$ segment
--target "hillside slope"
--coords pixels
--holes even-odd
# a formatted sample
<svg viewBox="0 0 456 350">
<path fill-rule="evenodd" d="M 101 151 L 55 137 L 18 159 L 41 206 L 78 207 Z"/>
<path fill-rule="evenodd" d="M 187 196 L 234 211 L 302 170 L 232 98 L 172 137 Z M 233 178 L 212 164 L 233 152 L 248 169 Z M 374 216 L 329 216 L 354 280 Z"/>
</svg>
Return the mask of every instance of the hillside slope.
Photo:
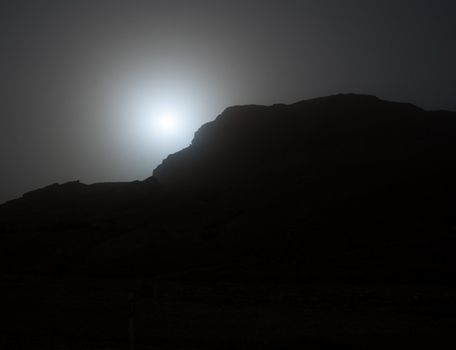
<svg viewBox="0 0 456 350">
<path fill-rule="evenodd" d="M 39 273 L 48 273 L 155 274 L 208 270 L 213 277 L 213 268 L 229 278 L 341 279 L 425 280 L 446 281 L 453 279 L 456 262 L 453 252 L 456 247 L 456 225 L 453 200 L 455 193 L 456 113 L 426 111 L 409 104 L 390 102 L 366 95 L 336 95 L 287 105 L 229 107 L 214 121 L 201 127 L 189 147 L 165 159 L 148 180 L 129 183 L 85 185 L 77 182 L 51 186 L 25 195 L 0 207 L 1 250 L 3 269 Z"/>
</svg>

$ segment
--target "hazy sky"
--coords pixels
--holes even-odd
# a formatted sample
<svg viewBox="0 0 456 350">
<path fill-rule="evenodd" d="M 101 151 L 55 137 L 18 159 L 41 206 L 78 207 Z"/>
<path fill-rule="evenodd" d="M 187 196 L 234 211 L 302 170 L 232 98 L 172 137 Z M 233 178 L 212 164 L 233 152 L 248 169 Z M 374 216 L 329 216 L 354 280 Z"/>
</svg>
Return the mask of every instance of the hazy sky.
<svg viewBox="0 0 456 350">
<path fill-rule="evenodd" d="M 26 191 L 52 183 L 78 179 L 85 182 L 132 180 L 146 178 L 166 155 L 189 144 L 194 131 L 204 122 L 213 119 L 228 105 L 253 103 L 260 104 L 289 103 L 308 98 L 343 92 L 371 93 L 383 98 L 411 102 L 428 109 L 456 109 L 456 0 L 387 0 L 215 1 L 164 1 L 0 0 L 0 161 L 0 202 L 22 194 Z M 159 127 L 157 119 L 166 115 L 173 116 L 176 128 L 169 131 Z"/>
</svg>

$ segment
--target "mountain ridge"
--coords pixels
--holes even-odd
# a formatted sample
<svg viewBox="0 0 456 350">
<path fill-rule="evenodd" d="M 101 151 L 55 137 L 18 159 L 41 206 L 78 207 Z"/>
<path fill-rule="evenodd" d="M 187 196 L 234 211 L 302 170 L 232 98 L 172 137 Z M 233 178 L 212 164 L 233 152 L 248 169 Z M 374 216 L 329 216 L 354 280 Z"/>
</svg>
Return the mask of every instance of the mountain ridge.
<svg viewBox="0 0 456 350">
<path fill-rule="evenodd" d="M 416 110 L 423 112 L 434 113 L 446 115 L 451 114 L 456 114 L 456 112 L 445 110 L 431 110 L 427 111 L 410 103 L 396 102 L 381 99 L 374 95 L 351 93 L 341 94 L 343 93 L 327 96 L 308 99 L 303 100 L 289 104 L 276 103 L 271 105 L 259 105 L 255 104 L 241 105 L 234 105 L 228 107 L 212 121 L 204 124 L 195 132 L 195 136 L 192 140 L 190 145 L 181 150 L 167 156 L 156 168 L 159 168 L 169 158 L 173 158 L 174 154 L 184 151 L 193 145 L 202 132 L 220 119 L 225 117 L 227 113 L 236 112 L 237 110 L 256 109 L 279 108 L 288 109 L 286 108 L 301 107 L 311 103 L 326 102 L 330 100 L 347 98 L 359 100 L 361 98 L 365 101 L 388 103 L 394 105 Z M 52 188 L 57 188 L 57 186 L 66 186 L 74 184 L 80 184 L 83 186 L 99 185 L 106 184 L 118 185 L 138 182 L 139 180 L 116 182 L 104 182 L 87 184 L 79 181 L 80 180 L 72 180 L 62 183 L 55 183 L 24 193 L 23 196 L 9 200 L 1 204 L 0 206 L 16 200 L 24 196 L 28 196 L 33 193 Z M 153 178 L 153 176 L 145 179 L 144 181 Z"/>
<path fill-rule="evenodd" d="M 453 165 L 456 152 L 456 113 L 427 111 L 409 104 L 384 101 L 372 96 L 350 94 L 319 98 L 288 105 L 256 106 L 236 106 L 228 108 L 213 121 L 199 128 L 190 146 L 170 156 L 144 181 L 87 185 L 76 182 L 49 186 L 0 207 L 1 257 L 4 269 L 37 273 L 56 273 L 60 271 L 79 273 L 158 275 L 171 272 L 211 270 L 217 266 L 225 266 L 223 274 L 238 278 L 338 280 L 453 281 L 456 261 L 452 252 L 456 249 L 455 221 L 453 200 L 456 190 Z"/>
</svg>

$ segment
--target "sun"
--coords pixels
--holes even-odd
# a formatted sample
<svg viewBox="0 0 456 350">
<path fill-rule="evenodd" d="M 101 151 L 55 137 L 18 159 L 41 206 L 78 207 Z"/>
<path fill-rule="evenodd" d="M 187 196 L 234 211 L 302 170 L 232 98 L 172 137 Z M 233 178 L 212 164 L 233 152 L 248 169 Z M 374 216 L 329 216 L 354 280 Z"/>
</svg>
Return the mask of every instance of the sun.
<svg viewBox="0 0 456 350">
<path fill-rule="evenodd" d="M 118 108 L 123 112 L 118 116 L 123 122 L 126 139 L 139 152 L 159 153 L 165 155 L 176 152 L 180 149 L 187 147 L 191 142 L 195 130 L 197 126 L 195 107 L 192 101 L 187 101 L 185 95 L 176 93 L 163 96 L 147 89 L 135 89 L 124 96 L 122 108 Z"/>
<path fill-rule="evenodd" d="M 175 131 L 176 127 L 177 127 L 176 118 L 172 113 L 165 113 L 158 116 L 158 126 L 161 131 L 168 132 Z"/>
</svg>

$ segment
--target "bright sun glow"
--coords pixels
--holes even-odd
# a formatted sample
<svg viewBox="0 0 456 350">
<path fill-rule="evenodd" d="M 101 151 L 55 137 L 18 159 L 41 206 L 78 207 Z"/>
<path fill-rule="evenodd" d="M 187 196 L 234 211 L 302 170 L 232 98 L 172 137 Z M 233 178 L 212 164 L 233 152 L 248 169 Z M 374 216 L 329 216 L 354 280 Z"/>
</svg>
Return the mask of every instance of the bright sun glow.
<svg viewBox="0 0 456 350">
<path fill-rule="evenodd" d="M 170 132 L 176 129 L 176 119 L 174 115 L 170 113 L 160 115 L 158 119 L 158 127 L 163 131 Z"/>
<path fill-rule="evenodd" d="M 132 103 L 131 112 L 132 117 L 137 121 L 138 132 L 144 135 L 144 137 L 151 139 L 161 139 L 164 137 L 168 139 L 173 138 L 177 138 L 182 131 L 185 116 L 183 112 L 173 106 L 160 106 L 160 103 L 148 97 L 141 99 L 137 99 L 136 103 Z"/>
<path fill-rule="evenodd" d="M 145 154 L 159 154 L 164 157 L 188 146 L 191 142 L 194 132 L 198 129 L 200 122 L 199 111 L 201 108 L 196 105 L 193 100 L 188 97 L 189 93 L 183 94 L 177 89 L 166 94 L 145 88 L 142 89 L 138 88 L 128 92 L 121 108 L 117 108 L 122 112 L 119 116 L 123 123 L 123 127 L 122 131 L 126 137 L 126 139 L 137 154 L 142 152 Z"/>
</svg>

